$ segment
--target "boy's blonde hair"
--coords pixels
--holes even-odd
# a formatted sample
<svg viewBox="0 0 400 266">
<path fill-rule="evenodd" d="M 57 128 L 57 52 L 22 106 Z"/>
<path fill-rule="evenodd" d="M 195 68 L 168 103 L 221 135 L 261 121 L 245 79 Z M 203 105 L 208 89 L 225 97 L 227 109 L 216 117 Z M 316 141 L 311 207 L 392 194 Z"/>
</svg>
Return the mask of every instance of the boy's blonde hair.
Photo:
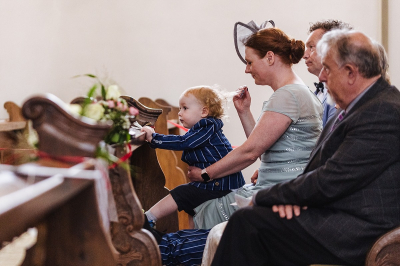
<svg viewBox="0 0 400 266">
<path fill-rule="evenodd" d="M 209 109 L 209 114 L 207 115 L 220 119 L 225 116 L 224 104 L 227 100 L 226 98 L 220 91 L 213 87 L 205 86 L 199 86 L 193 87 L 188 89 L 182 93 L 182 96 L 187 96 L 191 93 L 198 101 Z"/>
</svg>

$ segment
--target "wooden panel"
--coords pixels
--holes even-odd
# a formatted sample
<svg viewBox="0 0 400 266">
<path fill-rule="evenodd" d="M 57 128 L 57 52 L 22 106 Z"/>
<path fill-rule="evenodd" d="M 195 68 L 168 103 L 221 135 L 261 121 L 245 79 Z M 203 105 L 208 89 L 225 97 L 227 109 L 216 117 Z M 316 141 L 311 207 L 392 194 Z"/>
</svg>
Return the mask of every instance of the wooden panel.
<svg viewBox="0 0 400 266">
<path fill-rule="evenodd" d="M 9 102 L 5 102 L 4 107 L 7 111 L 9 115 L 9 119 L 7 120 L 0 120 L 0 131 L 7 131 L 23 129 L 26 127 L 26 121 L 23 117 L 21 112 L 21 108 L 16 104 L 13 102 L 7 101 Z"/>
<path fill-rule="evenodd" d="M 187 165 L 180 160 L 183 151 L 174 151 L 170 150 L 156 149 L 157 157 L 161 168 L 164 173 L 166 181 L 165 185 L 168 189 L 172 189 L 182 184 L 187 183 L 187 178 L 185 173 L 179 165 L 183 165 L 187 170 Z M 157 103 L 148 98 L 140 98 L 139 101 L 145 105 L 154 108 L 159 108 L 163 110 L 163 113 L 159 117 L 155 125 L 155 131 L 161 134 L 168 135 L 169 133 L 167 122 L 168 117 L 173 109 L 173 116 L 178 113 L 175 108 Z M 188 214 L 185 212 L 178 212 L 179 220 L 179 228 L 180 230 L 189 228 Z"/>
<path fill-rule="evenodd" d="M 161 105 L 167 106 L 171 108 L 171 110 L 167 115 L 167 119 L 170 120 L 176 121 L 177 124 L 179 124 L 179 114 L 178 116 L 179 111 L 179 107 L 178 107 L 171 105 L 166 101 L 162 99 L 156 99 L 155 102 Z M 182 151 L 174 151 L 177 158 L 177 166 L 182 170 L 185 175 L 186 179 L 186 182 L 190 182 L 186 176 L 188 169 L 188 165 L 180 159 L 182 156 Z M 168 134 L 181 135 L 180 130 L 178 127 L 173 126 L 173 127 L 168 129 Z"/>
<path fill-rule="evenodd" d="M 39 226 L 38 242 L 26 258 L 23 265 L 75 265 L 79 266 L 100 265 L 115 265 L 115 261 L 112 246 L 103 229 L 97 208 L 92 207 L 97 205 L 94 186 L 94 180 L 63 177 L 58 175 L 46 179 L 4 195 L 0 197 L 0 242 L 10 240 L 14 236 L 19 235 L 30 227 Z M 0 175 L 4 175 L 3 171 Z"/>
<path fill-rule="evenodd" d="M 146 198 L 153 197 L 147 193 L 141 194 L 142 200 L 139 199 L 133 186 L 130 172 L 126 171 L 123 167 L 119 166 L 110 170 L 110 179 L 118 215 L 118 222 L 111 222 L 111 233 L 113 245 L 119 253 L 118 258 L 118 265 L 137 265 L 156 266 L 161 264 L 161 257 L 158 245 L 153 236 L 146 230 L 142 229 L 144 221 L 144 217 L 141 202 L 145 202 Z M 134 139 L 132 142 L 133 150 L 139 148 L 144 142 L 144 138 L 140 139 Z M 121 157 L 127 153 L 121 145 L 116 147 L 116 156 Z M 163 175 L 156 180 L 164 180 Z M 146 156 L 145 154 L 139 153 L 139 157 Z M 157 187 L 163 190 L 163 185 Z M 140 163 L 134 160 L 135 165 Z M 163 197 L 158 194 L 155 197 Z M 146 166 L 139 166 L 143 169 Z M 169 193 L 166 190 L 164 194 Z M 154 164 L 151 168 L 155 168 Z M 154 162 L 158 165 L 156 161 Z"/>
</svg>

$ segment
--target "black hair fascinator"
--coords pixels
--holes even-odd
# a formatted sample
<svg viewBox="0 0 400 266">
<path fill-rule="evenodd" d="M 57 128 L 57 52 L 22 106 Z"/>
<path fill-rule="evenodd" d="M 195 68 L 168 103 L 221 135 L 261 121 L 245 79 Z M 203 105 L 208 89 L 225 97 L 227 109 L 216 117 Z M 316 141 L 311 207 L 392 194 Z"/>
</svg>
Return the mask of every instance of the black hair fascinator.
<svg viewBox="0 0 400 266">
<path fill-rule="evenodd" d="M 246 60 L 245 59 L 245 46 L 244 44 L 251 35 L 256 32 L 260 30 L 264 29 L 268 27 L 269 23 L 271 27 L 275 27 L 275 25 L 274 21 L 270 20 L 264 22 L 259 26 L 253 21 L 248 22 L 250 23 L 245 24 L 241 22 L 239 22 L 235 23 L 234 28 L 234 37 L 235 47 L 237 54 L 243 63 L 247 64 Z"/>
</svg>

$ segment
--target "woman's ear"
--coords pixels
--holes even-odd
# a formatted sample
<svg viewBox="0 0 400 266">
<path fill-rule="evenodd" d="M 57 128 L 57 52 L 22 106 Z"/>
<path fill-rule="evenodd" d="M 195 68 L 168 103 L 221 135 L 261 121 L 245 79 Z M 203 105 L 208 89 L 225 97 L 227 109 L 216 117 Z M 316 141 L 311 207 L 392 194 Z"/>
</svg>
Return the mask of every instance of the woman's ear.
<svg viewBox="0 0 400 266">
<path fill-rule="evenodd" d="M 264 59 L 267 61 L 268 65 L 273 65 L 274 63 L 275 57 L 274 52 L 270 51 L 268 51 L 265 56 Z"/>
<path fill-rule="evenodd" d="M 201 117 L 206 118 L 204 117 L 208 117 L 209 113 L 209 108 L 206 106 L 204 106 L 202 110 L 202 113 Z"/>
</svg>

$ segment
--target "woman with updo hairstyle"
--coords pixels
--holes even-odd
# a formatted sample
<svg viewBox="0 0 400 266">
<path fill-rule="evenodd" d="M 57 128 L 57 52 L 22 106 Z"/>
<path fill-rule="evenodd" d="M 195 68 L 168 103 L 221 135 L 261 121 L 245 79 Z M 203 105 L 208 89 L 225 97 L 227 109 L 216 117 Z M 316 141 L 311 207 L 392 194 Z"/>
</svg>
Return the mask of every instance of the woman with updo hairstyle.
<svg viewBox="0 0 400 266">
<path fill-rule="evenodd" d="M 241 86 L 236 92 L 233 101 L 247 138 L 244 143 L 213 164 L 203 169 L 190 166 L 188 172 L 188 177 L 191 181 L 220 183 L 221 177 L 240 171 L 252 164 L 260 157 L 260 168 L 251 176 L 251 183 L 244 186 L 222 197 L 206 201 L 194 209 L 195 215 L 193 219 L 196 230 L 184 230 L 168 234 L 163 237 L 159 246 L 164 265 L 210 265 L 221 235 L 231 215 L 241 206 L 252 205 L 253 196 L 260 190 L 295 178 L 304 171 L 311 152 L 322 130 L 322 104 L 316 96 L 303 82 L 292 69 L 292 65 L 298 63 L 304 54 L 304 42 L 289 38 L 282 30 L 275 28 L 267 28 L 254 33 L 243 41 L 245 47 L 244 54 L 236 47 L 239 56 L 246 64 L 245 73 L 252 75 L 256 85 L 269 85 L 255 87 L 266 90 L 273 89 L 273 94 L 263 103 L 261 115 L 255 120 L 250 110 L 251 100 L 249 89 Z M 273 206 L 272 211 L 279 212 L 278 206 Z M 299 215 L 297 211 L 293 215 Z"/>
<path fill-rule="evenodd" d="M 297 64 L 302 58 L 304 54 L 305 48 L 305 44 L 300 40 L 291 39 L 281 30 L 277 28 L 269 28 L 260 31 L 253 35 L 245 42 L 245 46 L 248 47 L 253 48 L 261 59 L 265 56 L 268 51 L 272 51 L 275 54 L 281 57 L 282 62 L 288 65 Z"/>
<path fill-rule="evenodd" d="M 293 39 L 278 28 L 267 28 L 254 33 L 244 41 L 246 66 L 245 73 L 252 75 L 256 85 L 269 85 L 274 92 L 263 105 L 262 112 L 256 122 L 250 110 L 251 100 L 248 88 L 239 88 L 233 99 L 234 104 L 245 132 L 247 139 L 244 143 L 219 161 L 203 169 L 193 167 L 189 168 L 188 178 L 192 181 L 201 181 L 205 171 L 211 180 L 216 180 L 230 173 L 242 170 L 260 158 L 261 164 L 258 170 L 251 178 L 252 184 L 247 185 L 221 198 L 210 200 L 195 208 L 196 215 L 194 217 L 195 228 L 208 229 L 228 219 L 239 206 L 230 204 L 235 203 L 235 195 L 250 198 L 259 190 L 279 183 L 293 179 L 303 172 L 311 151 L 314 147 L 322 129 L 322 104 L 315 95 L 293 71 L 292 66 L 300 61 L 304 54 L 305 46 L 302 41 Z"/>
</svg>

